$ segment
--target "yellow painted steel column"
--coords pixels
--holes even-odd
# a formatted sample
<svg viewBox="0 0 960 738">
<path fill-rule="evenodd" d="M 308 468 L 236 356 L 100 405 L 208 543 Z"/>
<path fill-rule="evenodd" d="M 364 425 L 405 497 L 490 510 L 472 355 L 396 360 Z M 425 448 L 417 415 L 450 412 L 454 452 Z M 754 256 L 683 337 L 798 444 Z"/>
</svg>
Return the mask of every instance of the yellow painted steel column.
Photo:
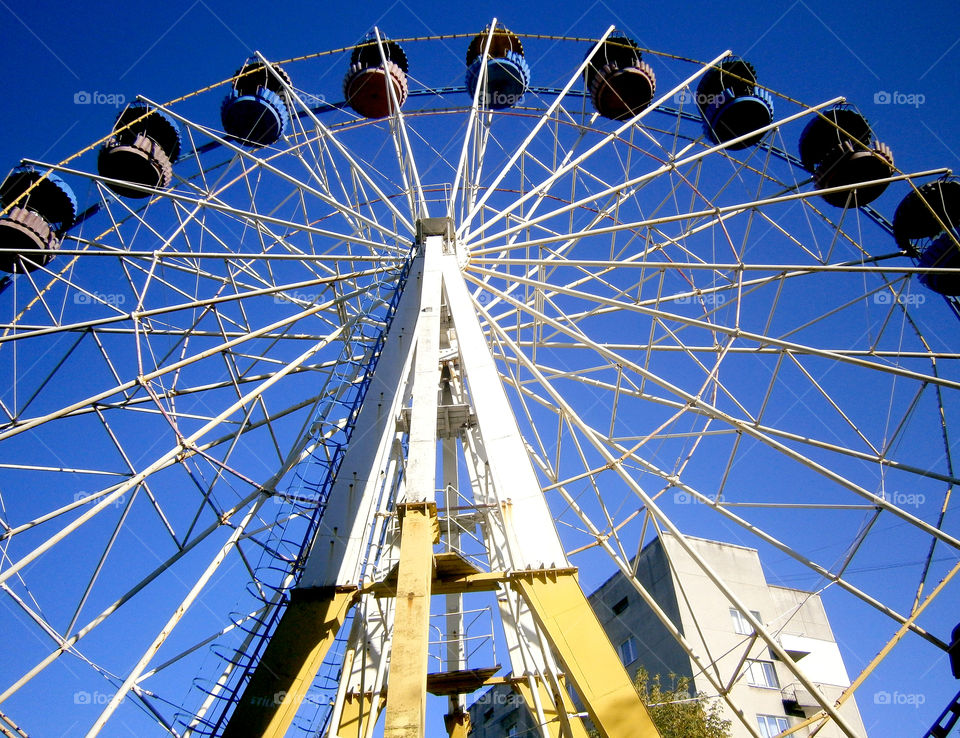
<svg viewBox="0 0 960 738">
<path fill-rule="evenodd" d="M 373 693 L 348 693 L 345 699 L 336 735 L 339 738 L 365 738 L 370 722 L 376 723 L 384 704 L 384 699 L 378 694 L 375 699 Z"/>
<path fill-rule="evenodd" d="M 439 531 L 435 502 L 404 502 L 397 506 L 401 524 L 400 552 L 392 643 L 388 681 L 385 738 L 423 738 L 426 734 L 426 706 L 431 585 L 433 572 L 433 544 Z"/>
<path fill-rule="evenodd" d="M 283 738 L 306 695 L 357 594 L 356 587 L 331 588 L 300 589 L 292 592 L 291 599 L 221 738 Z"/>
<path fill-rule="evenodd" d="M 577 582 L 574 570 L 534 570 L 515 573 L 511 584 L 521 593 L 563 665 L 564 672 L 580 696 L 595 726 L 604 738 L 659 738 L 659 734 L 627 673 Z"/>
<path fill-rule="evenodd" d="M 471 725 L 469 713 L 463 711 L 449 714 L 444 716 L 445 724 L 449 738 L 467 738 L 470 731 Z"/>
<path fill-rule="evenodd" d="M 588 734 L 579 717 L 570 717 L 570 713 L 576 713 L 567 694 L 556 695 L 541 682 L 538 682 L 538 694 L 542 710 L 547 722 L 546 727 L 551 738 L 589 738 Z M 529 683 L 521 678 L 513 682 L 513 689 L 520 694 L 533 716 L 537 714 L 532 692 Z"/>
<path fill-rule="evenodd" d="M 562 735 L 574 738 L 589 738 L 587 731 L 578 713 L 580 712 L 573 703 L 571 698 L 566 690 L 564 679 L 560 677 L 560 693 L 553 691 L 555 704 L 558 708 L 558 714 L 562 728 Z"/>
</svg>

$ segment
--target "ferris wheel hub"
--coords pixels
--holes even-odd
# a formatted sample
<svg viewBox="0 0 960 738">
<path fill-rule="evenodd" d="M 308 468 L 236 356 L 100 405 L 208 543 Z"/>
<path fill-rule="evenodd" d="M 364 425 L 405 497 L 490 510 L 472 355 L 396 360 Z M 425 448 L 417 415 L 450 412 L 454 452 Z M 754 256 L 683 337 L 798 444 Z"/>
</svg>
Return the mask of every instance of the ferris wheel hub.
<svg viewBox="0 0 960 738">
<path fill-rule="evenodd" d="M 468 260 L 468 252 L 456 238 L 456 229 L 452 218 L 446 217 L 430 217 L 416 220 L 416 244 L 423 245 L 427 237 L 438 236 L 443 237 L 443 249 L 445 253 L 456 252 L 458 264 L 462 271 Z"/>
</svg>

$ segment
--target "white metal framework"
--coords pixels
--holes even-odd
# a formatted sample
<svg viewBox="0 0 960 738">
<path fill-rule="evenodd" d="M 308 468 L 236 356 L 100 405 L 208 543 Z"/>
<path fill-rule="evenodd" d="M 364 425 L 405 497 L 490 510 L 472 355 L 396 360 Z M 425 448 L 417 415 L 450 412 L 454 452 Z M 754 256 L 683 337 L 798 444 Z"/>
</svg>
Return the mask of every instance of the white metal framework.
<svg viewBox="0 0 960 738">
<path fill-rule="evenodd" d="M 596 115 L 582 89 L 587 56 L 613 29 L 596 39 L 525 40 L 537 84 L 511 109 L 488 111 L 462 91 L 463 66 L 446 49 L 475 35 L 403 41 L 411 59 L 410 98 L 388 118 L 370 121 L 325 101 L 309 81 L 346 67 L 344 49 L 283 62 L 293 129 L 275 145 L 252 149 L 226 137 L 217 120 L 222 84 L 158 106 L 182 126 L 185 147 L 171 187 L 138 200 L 117 198 L 96 171 L 96 146 L 58 164 L 33 162 L 73 182 L 89 208 L 49 265 L 11 279 L 0 295 L 0 579 L 4 657 L 0 672 L 0 725 L 9 734 L 56 735 L 77 724 L 89 735 L 210 735 L 223 729 L 284 611 L 291 587 L 353 590 L 317 675 L 289 715 L 295 729 L 332 736 L 339 725 L 371 736 L 389 675 L 394 606 L 383 594 L 402 550 L 398 506 L 435 502 L 441 553 L 455 555 L 482 575 L 577 567 L 584 588 L 622 570 L 699 669 L 698 677 L 752 736 L 761 735 L 755 717 L 737 716 L 729 654 L 705 653 L 633 577 L 633 558 L 654 535 L 671 533 L 753 631 L 737 646 L 737 668 L 762 649 L 777 657 L 815 697 L 819 693 L 777 638 L 782 623 L 762 623 L 685 539 L 694 534 L 755 546 L 778 582 L 821 593 L 839 639 L 858 641 L 848 694 L 902 685 L 901 658 L 932 663 L 945 651 L 956 616 L 958 549 L 951 442 L 960 382 L 953 307 L 916 283 L 917 268 L 893 243 L 882 199 L 875 210 L 828 206 L 791 153 L 803 124 L 835 99 L 808 108 L 780 95 L 761 144 L 741 151 L 706 139 L 690 92 L 711 65 L 651 52 L 665 89 L 633 119 L 616 123 Z M 427 666 L 432 674 L 507 666 L 547 734 L 579 734 L 560 698 L 572 670 L 521 592 L 500 581 L 434 598 Z M 434 345 L 419 364 L 412 335 L 428 306 Z M 809 724 L 831 724 L 852 735 L 836 705 L 822 698 Z M 894 174 L 889 189 L 902 193 L 942 171 Z M 419 224 L 449 217 L 453 233 L 417 239 Z M 454 713 L 470 700 L 455 695 L 439 709 Z"/>
</svg>

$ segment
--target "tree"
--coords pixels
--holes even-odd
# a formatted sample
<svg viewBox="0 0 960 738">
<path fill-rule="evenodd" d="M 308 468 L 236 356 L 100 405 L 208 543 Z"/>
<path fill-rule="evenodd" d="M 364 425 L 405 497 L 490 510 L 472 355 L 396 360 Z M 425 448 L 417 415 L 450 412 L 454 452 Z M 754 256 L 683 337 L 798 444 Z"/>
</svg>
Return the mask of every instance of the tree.
<svg viewBox="0 0 960 738">
<path fill-rule="evenodd" d="M 729 738 L 731 722 L 722 718 L 719 702 L 710 700 L 704 695 L 690 696 L 690 678 L 670 675 L 670 686 L 662 686 L 660 674 L 651 677 L 645 668 L 640 667 L 634 679 L 634 684 L 662 738 Z M 597 731 L 591 731 L 591 736 L 598 736 Z"/>
<path fill-rule="evenodd" d="M 634 678 L 634 683 L 655 724 L 663 738 L 729 738 L 730 721 L 723 719 L 719 702 L 710 700 L 703 694 L 691 696 L 691 680 L 687 677 L 681 677 L 671 674 L 669 687 L 662 685 L 660 674 L 655 675 L 651 678 L 645 668 L 641 667 Z"/>
</svg>

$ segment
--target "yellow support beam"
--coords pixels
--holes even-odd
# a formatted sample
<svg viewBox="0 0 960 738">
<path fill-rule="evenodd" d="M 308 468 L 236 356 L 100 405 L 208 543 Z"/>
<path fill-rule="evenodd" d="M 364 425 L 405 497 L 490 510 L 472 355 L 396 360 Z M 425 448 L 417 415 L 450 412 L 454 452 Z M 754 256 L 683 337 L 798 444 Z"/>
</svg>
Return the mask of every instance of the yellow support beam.
<svg viewBox="0 0 960 738">
<path fill-rule="evenodd" d="M 365 738 L 371 721 L 375 724 L 385 703 L 385 701 L 381 695 L 375 695 L 369 693 L 347 693 L 345 698 L 336 736 L 340 738 Z"/>
<path fill-rule="evenodd" d="M 561 725 L 562 735 L 574 738 L 589 738 L 588 733 L 579 715 L 579 711 L 574 704 L 566 688 L 564 678 L 560 677 L 560 693 L 554 688 L 552 692 L 554 696 L 554 704 L 558 706 L 558 715 Z"/>
<path fill-rule="evenodd" d="M 539 701 L 545 718 L 547 722 L 546 727 L 551 738 L 590 738 L 580 718 L 576 716 L 576 711 L 570 701 L 569 696 L 565 693 L 559 695 L 547 688 L 539 679 L 537 683 Z M 511 684 L 524 700 L 531 714 L 536 718 L 537 713 L 532 690 L 527 680 L 517 679 Z"/>
<path fill-rule="evenodd" d="M 443 578 L 435 575 L 432 582 L 432 594 L 439 595 L 497 591 L 501 584 L 509 582 L 509 575 L 503 572 L 481 572 L 450 578 Z M 395 581 L 389 578 L 383 581 L 367 584 L 360 591 L 364 594 L 371 594 L 378 598 L 394 598 L 396 594 Z"/>
<path fill-rule="evenodd" d="M 462 711 L 444 715 L 445 725 L 449 738 L 467 738 L 470 732 L 471 724 L 469 713 Z"/>
<path fill-rule="evenodd" d="M 394 624 L 388 681 L 385 738 L 423 738 L 426 734 L 426 706 L 431 583 L 433 572 L 433 544 L 439 532 L 435 502 L 405 502 L 397 506 L 401 525 L 400 548 Z"/>
<path fill-rule="evenodd" d="M 571 682 L 582 700 L 591 719 L 603 738 L 659 738 L 659 734 L 626 671 L 596 617 L 573 572 L 558 570 L 533 570 L 515 573 L 511 584 L 523 597 L 563 665 L 565 675 Z"/>
<path fill-rule="evenodd" d="M 221 738 L 283 738 L 306 695 L 358 592 L 353 587 L 327 587 L 292 591 L 291 599 Z"/>
</svg>

